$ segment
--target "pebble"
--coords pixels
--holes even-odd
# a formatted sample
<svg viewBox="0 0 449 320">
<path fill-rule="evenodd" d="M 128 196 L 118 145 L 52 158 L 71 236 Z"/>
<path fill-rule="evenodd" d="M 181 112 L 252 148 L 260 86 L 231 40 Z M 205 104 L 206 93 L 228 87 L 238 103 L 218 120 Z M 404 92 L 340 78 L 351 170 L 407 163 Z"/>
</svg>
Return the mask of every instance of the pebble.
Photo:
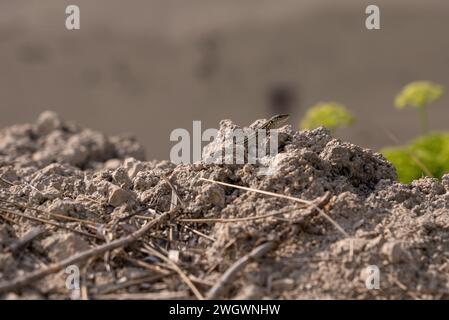
<svg viewBox="0 0 449 320">
<path fill-rule="evenodd" d="M 131 193 L 119 187 L 115 186 L 113 186 L 109 196 L 108 203 L 108 204 L 112 206 L 117 207 L 125 203 L 129 200 L 131 199 Z"/>
<path fill-rule="evenodd" d="M 50 258 L 54 261 L 58 261 L 69 257 L 73 255 L 82 251 L 88 250 L 90 247 L 88 243 L 84 239 L 79 236 L 72 233 L 57 233 L 49 237 L 48 237 L 42 241 L 43 248 L 47 251 Z"/>
<path fill-rule="evenodd" d="M 385 256 L 388 260 L 390 262 L 394 264 L 408 261 L 410 257 L 409 253 L 404 249 L 403 244 L 399 241 L 392 241 L 384 244 L 381 249 L 381 254 Z"/>
</svg>

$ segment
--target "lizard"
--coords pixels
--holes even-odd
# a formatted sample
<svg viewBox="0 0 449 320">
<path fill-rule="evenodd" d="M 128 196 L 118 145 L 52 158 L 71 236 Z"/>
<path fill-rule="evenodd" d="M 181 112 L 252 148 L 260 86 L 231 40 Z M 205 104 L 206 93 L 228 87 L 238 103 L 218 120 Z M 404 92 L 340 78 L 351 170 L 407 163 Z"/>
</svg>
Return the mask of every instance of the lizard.
<svg viewBox="0 0 449 320">
<path fill-rule="evenodd" d="M 290 117 L 290 115 L 288 114 L 279 114 L 273 116 L 267 120 L 266 120 L 262 123 L 257 125 L 252 129 L 256 131 L 256 132 L 253 133 L 245 137 L 243 141 L 243 145 L 246 149 L 249 141 L 253 139 L 257 136 L 257 130 L 268 130 L 280 128 Z M 246 155 L 245 157 L 245 163 L 246 161 Z"/>
</svg>

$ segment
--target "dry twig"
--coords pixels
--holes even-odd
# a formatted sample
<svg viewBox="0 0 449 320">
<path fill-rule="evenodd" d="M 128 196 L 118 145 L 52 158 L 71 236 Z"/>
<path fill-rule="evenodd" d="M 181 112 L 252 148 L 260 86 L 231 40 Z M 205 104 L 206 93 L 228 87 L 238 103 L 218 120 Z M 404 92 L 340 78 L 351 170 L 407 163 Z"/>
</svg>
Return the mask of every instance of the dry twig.
<svg viewBox="0 0 449 320">
<path fill-rule="evenodd" d="M 21 238 L 14 242 L 9 246 L 9 250 L 14 253 L 18 252 L 21 248 L 22 249 L 26 246 L 32 241 L 39 236 L 46 232 L 46 228 L 42 226 L 37 227 L 33 228 L 28 232 Z"/>
<path fill-rule="evenodd" d="M 348 238 L 350 237 L 348 233 L 333 219 L 328 215 L 313 202 L 315 201 L 310 201 L 294 197 L 261 190 L 257 189 L 240 186 L 226 183 L 209 179 L 199 178 L 200 180 L 235 188 L 262 194 L 285 199 L 293 201 L 310 206 L 314 207 L 319 213 L 321 215 L 327 220 L 340 232 L 346 237 Z"/>
<path fill-rule="evenodd" d="M 85 219 L 79 219 L 77 218 L 64 215 L 53 213 L 43 210 L 34 207 L 27 204 L 22 203 L 18 203 L 1 199 L 0 200 L 0 201 L 17 207 L 26 208 L 37 212 L 44 215 L 51 216 L 62 219 L 74 222 L 96 226 L 99 224 L 96 222 Z"/>
<path fill-rule="evenodd" d="M 18 277 L 9 282 L 4 282 L 0 283 L 0 293 L 2 293 L 17 289 L 42 278 L 50 274 L 57 272 L 70 265 L 78 263 L 90 258 L 95 257 L 109 251 L 126 246 L 142 237 L 147 232 L 152 228 L 168 221 L 171 216 L 171 212 L 165 212 L 150 222 L 146 223 L 143 227 L 129 235 L 108 243 L 99 246 L 76 254 L 61 261 L 52 264 L 43 269 L 35 271 L 23 276 Z"/>
<path fill-rule="evenodd" d="M 216 239 L 201 232 L 197 230 L 186 225 L 180 225 L 185 228 L 191 231 L 195 234 L 204 238 L 212 242 L 216 242 Z"/>
<path fill-rule="evenodd" d="M 184 272 L 177 264 L 162 254 L 148 245 L 144 245 L 145 249 L 152 255 L 153 255 L 167 263 L 179 274 L 181 278 L 192 291 L 198 300 L 204 300 L 203 296 Z"/>
<path fill-rule="evenodd" d="M 206 295 L 207 299 L 216 299 L 225 294 L 228 288 L 230 283 L 234 281 L 239 272 L 243 270 L 249 263 L 263 256 L 276 247 L 276 243 L 274 241 L 270 241 L 258 246 L 254 249 L 248 254 L 242 257 L 235 262 L 220 278 L 214 286 L 210 289 Z"/>
<path fill-rule="evenodd" d="M 26 219 L 35 221 L 39 222 L 53 226 L 63 229 L 67 230 L 86 236 L 91 237 L 102 240 L 102 238 L 96 235 L 95 235 L 82 231 L 71 228 L 64 225 L 59 224 L 52 221 L 40 218 L 27 215 L 23 213 L 18 212 L 8 209 L 9 208 L 0 207 L 0 211 L 6 212 L 6 213 L 15 215 Z"/>
<path fill-rule="evenodd" d="M 185 203 L 181 198 L 176 188 L 175 187 L 167 177 L 163 174 L 162 173 L 160 177 L 170 186 L 170 187 L 172 191 L 175 195 L 177 199 L 178 199 L 180 203 L 182 208 L 186 208 L 186 204 Z"/>
<path fill-rule="evenodd" d="M 14 186 L 15 185 L 11 182 L 1 177 L 0 176 L 0 181 L 1 181 L 10 186 Z"/>
<path fill-rule="evenodd" d="M 285 214 L 285 212 L 277 212 L 275 213 L 268 214 L 262 215 L 249 217 L 239 218 L 211 218 L 187 219 L 189 218 L 182 219 L 178 219 L 177 222 L 192 223 L 227 223 L 240 222 L 257 220 L 275 216 L 283 214 Z"/>
</svg>

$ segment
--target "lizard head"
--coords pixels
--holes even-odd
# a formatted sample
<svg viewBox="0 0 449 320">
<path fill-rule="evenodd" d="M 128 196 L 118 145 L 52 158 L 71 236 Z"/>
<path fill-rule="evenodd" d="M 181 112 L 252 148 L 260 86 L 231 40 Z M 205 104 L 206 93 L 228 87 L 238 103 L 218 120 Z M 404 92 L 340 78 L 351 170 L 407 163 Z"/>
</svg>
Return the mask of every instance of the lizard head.
<svg viewBox="0 0 449 320">
<path fill-rule="evenodd" d="M 290 115 L 286 114 L 281 114 L 273 116 L 270 120 L 273 124 L 273 127 L 278 128 L 282 126 L 290 117 Z"/>
</svg>

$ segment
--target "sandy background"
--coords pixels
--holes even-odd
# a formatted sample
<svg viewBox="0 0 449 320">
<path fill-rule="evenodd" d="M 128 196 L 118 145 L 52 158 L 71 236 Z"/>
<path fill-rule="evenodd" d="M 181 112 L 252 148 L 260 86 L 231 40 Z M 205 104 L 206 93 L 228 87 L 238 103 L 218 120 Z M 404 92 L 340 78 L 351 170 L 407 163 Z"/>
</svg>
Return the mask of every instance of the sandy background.
<svg viewBox="0 0 449 320">
<path fill-rule="evenodd" d="M 388 128 L 403 141 L 419 133 L 419 121 L 412 110 L 401 112 L 392 109 L 393 98 L 403 85 L 414 80 L 429 79 L 449 87 L 449 41 L 447 35 L 449 28 L 449 3 L 441 1 L 375 1 L 381 8 L 381 31 L 369 31 L 364 28 L 365 7 L 373 1 L 336 1 L 262 0 L 177 0 L 115 1 L 0 0 L 0 126 L 32 121 L 42 110 L 51 109 L 86 126 L 112 134 L 132 131 L 147 148 L 147 158 L 168 159 L 170 146 L 169 133 L 179 127 L 191 129 L 192 120 L 202 120 L 205 127 L 217 127 L 219 119 L 230 118 L 243 125 L 280 111 L 293 113 L 291 123 L 296 125 L 308 106 L 322 100 L 335 100 L 347 105 L 357 115 L 358 123 L 353 127 L 338 134 L 356 144 L 375 149 L 392 142 L 380 127 Z M 445 97 L 431 109 L 431 127 L 438 129 L 447 128 L 449 96 Z M 81 11 L 81 31 L 65 30 L 65 7 L 69 4 L 79 4 Z M 273 96 L 286 90 L 289 103 L 273 103 Z"/>
</svg>

